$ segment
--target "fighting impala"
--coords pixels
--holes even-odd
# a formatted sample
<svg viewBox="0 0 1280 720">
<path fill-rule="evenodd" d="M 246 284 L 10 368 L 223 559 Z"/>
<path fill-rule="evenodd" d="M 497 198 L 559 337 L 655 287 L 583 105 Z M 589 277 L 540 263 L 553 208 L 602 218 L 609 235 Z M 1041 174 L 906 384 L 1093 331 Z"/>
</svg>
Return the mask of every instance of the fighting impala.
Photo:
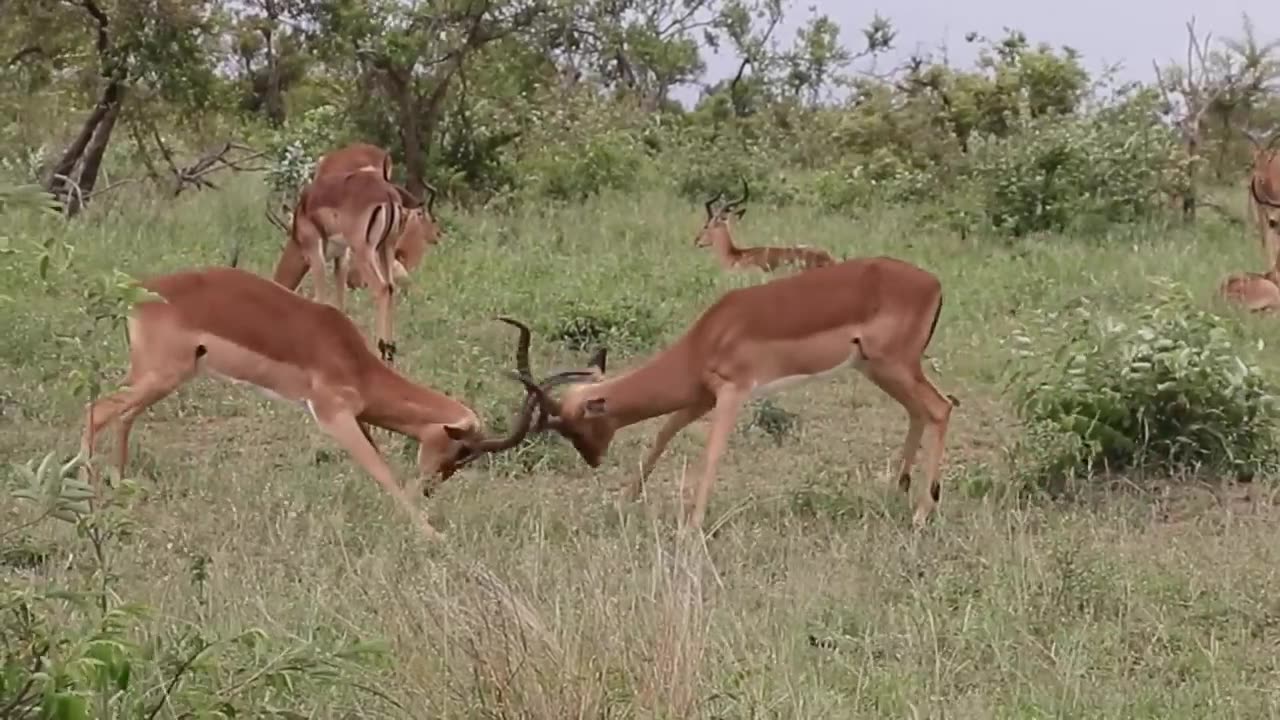
<svg viewBox="0 0 1280 720">
<path fill-rule="evenodd" d="M 1268 267 L 1273 265 L 1280 251 L 1280 153 L 1273 146 L 1280 137 L 1280 131 L 1274 130 L 1269 133 L 1266 142 L 1257 134 L 1246 132 L 1252 146 L 1253 163 L 1249 183 L 1247 203 L 1257 225 L 1262 250 Z"/>
<path fill-rule="evenodd" d="M 322 176 L 305 187 L 294 209 L 290 230 L 273 275 L 275 282 L 295 291 L 309 270 L 313 272 L 317 300 L 325 301 L 331 298 L 324 279 L 326 263 L 333 262 L 332 303 L 340 310 L 344 308 L 346 288 L 372 284 L 375 307 L 375 335 L 379 352 L 387 362 L 394 360 L 392 307 L 396 282 L 408 274 L 405 265 L 397 257 L 397 253 L 409 263 L 416 264 L 429 246 L 438 242 L 439 229 L 433 214 L 435 192 L 429 188 L 429 198 L 423 208 L 405 209 L 393 185 L 373 171 L 358 171 Z M 359 275 L 359 282 L 352 282 L 352 269 Z"/>
<path fill-rule="evenodd" d="M 723 196 L 722 191 L 705 203 L 707 218 L 703 227 L 695 239 L 695 247 L 711 247 L 723 269 L 728 270 L 756 268 L 768 272 L 785 267 L 814 268 L 835 264 L 834 258 L 824 250 L 807 246 L 785 247 L 762 247 L 740 248 L 733 243 L 730 225 L 734 218 L 741 219 L 746 213 L 745 204 L 749 197 L 749 186 L 744 178 L 742 197 L 727 202 L 717 209 L 712 208 Z"/>
<path fill-rule="evenodd" d="M 270 396 L 302 404 L 323 431 L 337 442 L 412 516 L 417 514 L 372 439 L 368 428 L 371 424 L 418 440 L 418 468 L 424 482 L 437 473 L 441 483 L 474 457 L 515 447 L 528 433 L 541 390 L 513 373 L 526 387 L 527 395 L 507 437 L 486 437 L 477 414 L 466 405 L 442 393 L 409 380 L 374 356 L 353 321 L 335 308 L 302 297 L 252 273 L 229 267 L 171 273 L 140 283 L 161 299 L 138 302 L 128 319 L 129 367 L 123 389 L 88 405 L 80 457 L 90 458 L 96 436 L 110 423 L 117 420 L 117 464 L 123 474 L 128 458 L 129 433 L 137 416 L 203 371 L 232 382 L 250 384 Z M 527 365 L 529 334 L 522 327 L 516 354 Z M 417 517 L 426 533 L 437 534 L 424 517 Z"/>
<path fill-rule="evenodd" d="M 912 468 L 923 437 L 927 439 L 926 464 L 927 493 L 918 493 L 913 520 L 920 527 L 939 501 L 944 440 L 952 408 L 960 401 L 940 393 L 924 373 L 920 360 L 933 335 L 942 307 L 941 283 L 933 274 L 906 262 L 886 257 L 850 260 L 725 293 L 674 342 L 630 371 L 612 376 L 606 374 L 606 351 L 601 349 L 584 370 L 558 374 L 541 380 L 543 410 L 534 431 L 551 429 L 570 441 L 588 465 L 598 467 L 618 429 L 658 416 L 666 417 L 626 494 L 634 499 L 673 437 L 685 427 L 712 412 L 711 426 L 694 497 L 685 501 L 685 519 L 693 528 L 701 525 L 719 464 L 737 415 L 748 399 L 834 372 L 848 365 L 858 370 L 905 408 L 909 421 L 897 475 L 900 490 L 910 493 Z M 558 400 L 550 395 L 552 387 L 569 384 Z M 530 380 L 526 361 L 517 367 Z"/>
</svg>

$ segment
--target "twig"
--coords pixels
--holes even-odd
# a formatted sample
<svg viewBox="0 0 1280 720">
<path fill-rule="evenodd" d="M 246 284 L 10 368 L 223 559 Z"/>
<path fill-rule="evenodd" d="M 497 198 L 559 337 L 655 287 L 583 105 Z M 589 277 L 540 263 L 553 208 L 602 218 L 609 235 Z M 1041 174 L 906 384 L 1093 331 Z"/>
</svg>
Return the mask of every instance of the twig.
<svg viewBox="0 0 1280 720">
<path fill-rule="evenodd" d="M 183 661 L 165 688 L 163 695 L 151 709 L 147 716 L 147 720 L 154 720 L 158 713 L 167 703 L 169 698 L 184 675 L 201 655 L 211 648 L 215 647 L 218 643 L 207 643 Z"/>
</svg>

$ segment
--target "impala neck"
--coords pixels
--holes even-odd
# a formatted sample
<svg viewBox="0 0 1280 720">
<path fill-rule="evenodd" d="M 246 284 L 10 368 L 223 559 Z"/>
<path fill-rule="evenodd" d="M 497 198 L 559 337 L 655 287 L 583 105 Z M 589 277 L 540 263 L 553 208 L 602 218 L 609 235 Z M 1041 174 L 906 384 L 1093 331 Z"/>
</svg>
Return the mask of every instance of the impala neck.
<svg viewBox="0 0 1280 720">
<path fill-rule="evenodd" d="M 617 377 L 584 387 L 584 399 L 605 398 L 608 416 L 619 428 L 672 412 L 697 403 L 701 389 L 700 373 L 690 365 L 686 344 L 683 340 L 654 356 L 638 367 Z"/>
<path fill-rule="evenodd" d="M 359 419 L 364 422 L 402 434 L 417 437 L 426 425 L 461 422 L 472 414 L 470 410 L 451 398 L 418 385 L 400 375 L 381 362 L 372 364 L 364 386 L 365 405 Z"/>
<path fill-rule="evenodd" d="M 740 259 L 742 251 L 734 245 L 728 226 L 719 226 L 710 232 L 711 247 L 722 266 L 731 267 Z"/>
</svg>

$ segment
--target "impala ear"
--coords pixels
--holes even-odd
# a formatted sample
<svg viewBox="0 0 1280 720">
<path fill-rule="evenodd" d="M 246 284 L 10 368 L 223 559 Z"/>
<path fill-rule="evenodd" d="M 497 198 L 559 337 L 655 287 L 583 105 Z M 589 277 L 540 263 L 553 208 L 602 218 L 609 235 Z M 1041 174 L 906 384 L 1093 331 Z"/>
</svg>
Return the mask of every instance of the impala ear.
<svg viewBox="0 0 1280 720">
<path fill-rule="evenodd" d="M 444 425 L 443 427 L 444 431 L 449 438 L 456 441 L 460 441 L 468 437 L 470 433 L 470 428 L 466 426 L 454 425 Z"/>
<path fill-rule="evenodd" d="M 583 406 L 583 416 L 587 418 L 599 417 L 604 415 L 607 411 L 605 398 L 593 398 L 586 401 Z"/>
<path fill-rule="evenodd" d="M 734 209 L 733 213 L 739 220 L 743 217 L 747 211 L 747 209 L 745 206 L 741 206 Z"/>
<path fill-rule="evenodd" d="M 597 351 L 591 358 L 588 363 L 588 367 L 598 369 L 600 374 L 604 374 L 606 371 L 607 347 L 600 347 Z"/>
</svg>

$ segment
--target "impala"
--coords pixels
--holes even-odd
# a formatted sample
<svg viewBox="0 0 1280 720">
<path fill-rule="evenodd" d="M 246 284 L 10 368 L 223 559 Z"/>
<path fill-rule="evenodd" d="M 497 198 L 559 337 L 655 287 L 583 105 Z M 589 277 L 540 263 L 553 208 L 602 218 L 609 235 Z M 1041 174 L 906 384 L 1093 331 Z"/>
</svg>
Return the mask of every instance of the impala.
<svg viewBox="0 0 1280 720">
<path fill-rule="evenodd" d="M 375 310 L 375 335 L 379 351 L 387 362 L 393 361 L 396 347 L 392 339 L 392 307 L 396 281 L 407 275 L 407 268 L 395 257 L 398 249 L 406 261 L 421 257 L 427 246 L 437 243 L 439 230 L 432 213 L 435 195 L 431 193 L 424 208 L 406 210 L 401 203 L 397 191 L 376 172 L 359 171 L 340 175 L 327 175 L 312 182 L 304 189 L 294 210 L 289 234 L 273 275 L 275 282 L 295 291 L 308 270 L 312 270 L 317 300 L 325 301 L 329 294 L 323 277 L 326 262 L 332 262 L 334 269 L 333 304 L 340 310 L 344 308 L 346 287 L 370 283 L 373 287 Z M 355 261 L 360 282 L 351 281 L 351 259 Z M 400 239 L 399 248 L 390 240 L 394 235 Z"/>
<path fill-rule="evenodd" d="M 625 495 L 634 500 L 674 435 L 709 412 L 713 416 L 694 498 L 685 500 L 685 519 L 694 528 L 702 524 L 718 465 L 739 412 L 750 397 L 766 394 L 852 365 L 905 408 L 909 421 L 897 476 L 900 489 L 909 494 L 912 468 L 923 437 L 927 434 L 926 467 L 929 493 L 919 493 L 912 522 L 921 527 L 939 500 L 944 440 L 952 408 L 960 403 L 954 396 L 943 396 L 922 371 L 921 358 L 935 330 L 942 306 L 941 284 L 933 274 L 899 259 L 880 257 L 846 261 L 724 293 L 678 339 L 628 372 L 606 376 L 606 349 L 601 349 L 577 378 L 563 373 L 538 382 L 544 394 L 537 430 L 551 429 L 570 441 L 587 464 L 597 468 L 618 429 L 655 417 L 667 416 Z M 549 395 L 552 386 L 570 383 L 558 400 Z M 526 363 L 519 371 L 529 379 Z"/>
<path fill-rule="evenodd" d="M 1232 274 L 1222 280 L 1218 288 L 1218 294 L 1227 301 L 1241 306 L 1253 312 L 1267 311 L 1280 309 L 1280 272 L 1274 267 L 1265 273 L 1255 273 L 1249 272 Z"/>
<path fill-rule="evenodd" d="M 353 172 L 367 171 L 376 173 L 392 186 L 400 196 L 402 206 L 410 210 L 406 215 L 405 229 L 396 237 L 393 273 L 397 279 L 404 279 L 420 263 L 430 245 L 434 245 L 438 237 L 428 237 L 421 212 L 416 212 L 422 205 L 422 201 L 391 180 L 392 161 L 389 153 L 380 147 L 367 143 L 354 143 L 322 155 L 317 161 L 313 174 L 313 181 L 325 177 L 346 175 Z M 355 289 L 366 285 L 358 270 L 348 276 L 347 288 Z M 268 207 L 267 216 L 270 221 L 285 233 L 289 233 L 289 224 L 277 217 Z M 286 216 L 291 216 L 293 210 L 286 205 L 282 208 Z M 428 186 L 431 197 L 429 202 L 434 203 L 435 189 Z M 299 282 L 308 270 L 304 267 Z"/>
<path fill-rule="evenodd" d="M 359 171 L 372 171 L 378 173 L 386 182 L 391 183 L 401 197 L 402 204 L 409 208 L 415 208 L 421 205 L 421 201 L 408 192 L 405 188 L 392 182 L 392 162 L 390 154 L 382 148 L 368 143 L 356 142 L 323 155 L 318 159 L 313 172 L 313 180 L 330 175 L 342 175 Z"/>
<path fill-rule="evenodd" d="M 302 297 L 258 275 L 231 267 L 175 272 L 143 281 L 141 285 L 161 298 L 137 303 L 128 319 L 129 367 L 123 389 L 89 404 L 80 457 L 90 458 L 96 436 L 108 424 L 117 420 L 117 463 L 122 475 L 128 460 L 128 435 L 137 416 L 203 371 L 232 382 L 252 385 L 268 396 L 302 404 L 318 424 L 412 515 L 411 504 L 372 439 L 370 425 L 418 439 L 418 465 L 423 480 L 437 473 L 441 483 L 474 457 L 515 447 L 527 434 L 542 390 L 526 381 L 527 397 L 507 437 L 485 437 L 478 415 L 466 405 L 442 393 L 409 380 L 374 356 L 355 324 L 338 309 Z M 527 365 L 529 333 L 522 327 L 516 354 Z M 428 534 L 437 534 L 421 516 Z"/>
<path fill-rule="evenodd" d="M 1257 225 L 1261 246 L 1268 266 L 1273 265 L 1280 251 L 1280 153 L 1273 146 L 1280 137 L 1280 132 L 1273 131 L 1265 144 L 1260 137 L 1252 133 L 1246 133 L 1252 145 L 1253 163 L 1249 183 L 1248 205 Z"/>
<path fill-rule="evenodd" d="M 732 218 L 742 219 L 746 211 L 745 203 L 749 197 L 749 188 L 744 178 L 743 183 L 743 197 L 727 202 L 717 210 L 713 210 L 713 205 L 723 197 L 723 191 L 704 203 L 708 219 L 694 241 L 696 247 L 712 247 L 723 269 L 728 270 L 755 268 L 768 272 L 784 267 L 815 268 L 835 264 L 834 258 L 824 250 L 807 246 L 787 247 L 763 247 L 739 248 L 734 245 L 730 228 Z"/>
</svg>

